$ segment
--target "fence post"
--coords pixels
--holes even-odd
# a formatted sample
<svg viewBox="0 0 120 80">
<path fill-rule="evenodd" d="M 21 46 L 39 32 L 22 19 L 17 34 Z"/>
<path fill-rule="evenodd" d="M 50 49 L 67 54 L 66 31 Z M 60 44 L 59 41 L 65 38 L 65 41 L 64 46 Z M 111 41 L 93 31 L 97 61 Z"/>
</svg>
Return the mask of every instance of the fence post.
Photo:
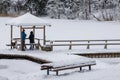
<svg viewBox="0 0 120 80">
<path fill-rule="evenodd" d="M 90 47 L 89 43 L 91 42 L 89 40 L 88 42 L 87 49 L 91 48 Z"/>
<path fill-rule="evenodd" d="M 107 49 L 107 40 L 105 40 L 105 44 L 104 49 Z"/>
<path fill-rule="evenodd" d="M 52 51 L 53 49 L 53 44 L 52 46 L 53 42 L 54 41 L 50 41 L 51 49 Z"/>
<path fill-rule="evenodd" d="M 70 43 L 69 50 L 73 49 L 72 48 L 72 44 L 71 46 L 72 42 L 71 40 Z"/>
</svg>

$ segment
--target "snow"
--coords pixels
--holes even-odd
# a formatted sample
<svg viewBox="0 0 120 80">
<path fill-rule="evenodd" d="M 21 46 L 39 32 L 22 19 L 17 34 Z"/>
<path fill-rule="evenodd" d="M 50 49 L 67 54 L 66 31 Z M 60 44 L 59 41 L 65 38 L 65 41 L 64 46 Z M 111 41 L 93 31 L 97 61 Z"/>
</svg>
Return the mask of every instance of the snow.
<svg viewBox="0 0 120 80">
<path fill-rule="evenodd" d="M 50 26 L 50 24 L 46 21 L 39 18 L 29 13 L 27 13 L 23 15 L 15 18 L 12 20 L 10 20 L 7 24 L 6 22 L 7 25 L 20 26 L 45 26 L 43 25 L 48 26 Z"/>
<path fill-rule="evenodd" d="M 24 51 L 20 51 L 15 49 L 11 50 L 9 50 L 11 49 L 5 45 L 10 42 L 10 27 L 6 26 L 5 24 L 13 18 L 7 17 L 0 17 L 0 27 L 1 25 L 0 33 L 1 31 L 0 37 L 1 35 L 0 42 L 0 53 L 5 54 L 12 54 L 27 55 L 43 59 L 46 59 L 55 63 L 62 62 L 64 63 L 62 64 L 75 63 L 73 62 L 77 63 L 78 59 L 89 61 L 89 60 L 93 61 L 95 60 L 97 64 L 98 65 L 92 66 L 92 71 L 88 71 L 88 67 L 83 68 L 83 71 L 80 72 L 78 68 L 70 70 L 62 71 L 59 72 L 60 76 L 56 76 L 54 72 L 51 72 L 49 76 L 46 75 L 46 71 L 41 71 L 40 68 L 41 64 L 34 63 L 30 61 L 24 60 L 16 60 L 0 59 L 0 80 L 79 80 L 77 79 L 84 80 L 119 80 L 120 78 L 119 74 L 120 72 L 120 58 L 107 58 L 99 59 L 95 58 L 91 59 L 80 56 L 74 55 L 72 54 L 77 53 L 85 53 L 90 52 L 88 53 L 99 52 L 120 52 L 119 47 L 120 46 L 108 46 L 108 48 L 107 50 L 103 49 L 103 46 L 99 47 L 90 47 L 92 48 L 88 50 L 84 47 L 73 47 L 73 49 L 72 50 L 68 50 L 68 47 L 57 47 L 53 49 L 55 50 L 51 52 L 47 52 L 39 50 L 29 51 L 31 50 Z M 89 21 L 75 20 L 64 20 L 50 19 L 42 18 L 46 21 L 49 21 L 52 26 L 53 27 L 47 27 L 46 34 L 46 39 L 49 40 L 70 40 L 78 40 L 97 39 L 102 39 L 100 40 L 107 39 L 119 39 L 120 35 L 120 26 L 119 28 L 120 23 L 118 21 L 108 22 Z M 19 37 L 19 30 L 16 26 L 14 29 L 14 33 L 13 37 Z M 26 31 L 28 38 L 29 31 Z M 41 37 L 41 36 L 36 35 L 36 37 L 42 38 Z M 26 20 L 29 21 L 30 19 Z M 37 32 L 40 33 L 40 31 Z"/>
<path fill-rule="evenodd" d="M 61 72 L 59 73 L 63 73 L 59 76 L 55 76 L 55 75 L 54 71 L 53 73 L 51 72 L 50 74 L 52 75 L 46 76 L 46 71 L 41 71 L 40 69 L 40 65 L 29 61 L 23 60 L 6 60 L 2 59 L 1 61 L 0 59 L 0 66 L 7 66 L 7 67 L 3 69 L 3 68 L 1 69 L 0 67 L 0 74 L 2 79 L 0 80 L 24 80 L 28 79 L 29 80 L 34 80 L 32 79 L 38 80 L 42 79 L 43 80 L 59 80 L 57 79 L 62 80 L 79 80 L 77 79 L 86 80 L 113 80 L 113 79 L 115 80 L 119 80 L 120 76 L 119 78 L 120 68 L 119 69 L 120 65 L 120 64 L 115 64 L 114 66 L 110 64 L 104 63 L 100 61 L 97 61 L 98 64 L 97 65 L 92 67 L 92 71 L 87 71 L 89 70 L 85 69 L 81 72 L 79 72 L 79 69 L 69 70 Z"/>
<path fill-rule="evenodd" d="M 73 59 L 71 56 L 71 60 L 68 60 L 64 59 L 64 60 L 51 63 L 47 63 L 42 65 L 47 66 L 60 67 L 66 67 L 70 66 L 68 67 L 72 66 L 70 67 L 76 66 L 80 66 L 92 64 L 96 64 L 96 62 L 94 60 L 87 58 L 79 56 L 81 57 Z M 68 57 L 69 57 L 69 56 L 68 55 Z"/>
</svg>

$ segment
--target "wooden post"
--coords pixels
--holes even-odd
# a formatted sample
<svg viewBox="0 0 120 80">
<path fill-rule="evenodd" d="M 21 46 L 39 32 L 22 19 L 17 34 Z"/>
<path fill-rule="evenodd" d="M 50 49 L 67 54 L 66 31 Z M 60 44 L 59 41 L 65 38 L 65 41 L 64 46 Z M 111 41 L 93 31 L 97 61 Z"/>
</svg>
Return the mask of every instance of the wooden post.
<svg viewBox="0 0 120 80">
<path fill-rule="evenodd" d="M 40 39 L 38 39 L 38 44 L 37 49 L 41 48 L 40 41 Z"/>
<path fill-rule="evenodd" d="M 11 50 L 12 48 L 12 44 L 13 32 L 13 26 L 11 24 Z"/>
<path fill-rule="evenodd" d="M 80 67 L 80 71 L 82 71 L 82 67 Z"/>
<path fill-rule="evenodd" d="M 43 45 L 46 45 L 46 37 L 45 32 L 46 34 L 45 29 L 45 25 L 43 28 Z"/>
<path fill-rule="evenodd" d="M 33 26 L 33 30 L 34 36 L 35 38 L 35 26 Z"/>
<path fill-rule="evenodd" d="M 105 44 L 104 49 L 107 49 L 107 40 L 105 40 Z"/>
<path fill-rule="evenodd" d="M 90 47 L 89 45 L 90 41 L 88 41 L 87 49 L 91 48 Z"/>
<path fill-rule="evenodd" d="M 50 41 L 51 49 L 52 51 L 53 49 L 53 45 L 52 47 L 53 41 Z"/>
<path fill-rule="evenodd" d="M 91 70 L 91 65 L 89 65 L 89 70 Z"/>
<path fill-rule="evenodd" d="M 72 42 L 71 40 L 70 43 L 69 50 L 73 49 L 72 48 L 72 44 L 71 46 Z"/>
<path fill-rule="evenodd" d="M 22 50 L 22 26 L 20 26 L 20 50 Z"/>
<path fill-rule="evenodd" d="M 56 75 L 58 76 L 58 71 L 56 71 Z"/>
<path fill-rule="evenodd" d="M 35 39 L 35 26 L 33 26 L 33 31 L 34 37 Z M 34 49 L 34 46 L 33 47 Z"/>
<path fill-rule="evenodd" d="M 47 75 L 49 75 L 49 68 L 47 68 Z"/>
</svg>

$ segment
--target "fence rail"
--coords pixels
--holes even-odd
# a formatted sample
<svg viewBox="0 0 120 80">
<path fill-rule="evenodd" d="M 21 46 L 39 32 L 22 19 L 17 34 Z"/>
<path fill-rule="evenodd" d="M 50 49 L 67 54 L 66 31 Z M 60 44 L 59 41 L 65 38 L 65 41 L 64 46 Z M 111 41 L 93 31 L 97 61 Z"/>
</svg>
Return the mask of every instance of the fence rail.
<svg viewBox="0 0 120 80">
<path fill-rule="evenodd" d="M 106 49 L 108 48 L 108 45 L 120 45 L 120 39 L 109 39 L 107 40 L 47 40 L 46 43 L 47 43 L 46 46 L 50 46 L 52 49 L 53 51 L 53 46 L 69 46 L 70 51 L 72 48 L 72 46 L 87 46 L 87 49 L 90 49 L 90 46 L 95 45 L 103 45 L 105 50 Z"/>
</svg>

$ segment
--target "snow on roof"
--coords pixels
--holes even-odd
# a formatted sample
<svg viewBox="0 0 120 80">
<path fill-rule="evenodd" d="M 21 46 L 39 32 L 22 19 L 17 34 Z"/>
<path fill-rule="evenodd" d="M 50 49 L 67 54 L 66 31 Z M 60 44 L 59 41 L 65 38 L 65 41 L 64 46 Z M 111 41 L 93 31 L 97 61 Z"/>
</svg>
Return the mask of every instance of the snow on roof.
<svg viewBox="0 0 120 80">
<path fill-rule="evenodd" d="M 43 25 L 47 26 L 51 26 L 49 22 L 48 22 L 33 15 L 29 13 L 27 13 L 23 15 L 15 18 L 9 21 L 6 25 L 20 26 L 45 26 Z"/>
</svg>

